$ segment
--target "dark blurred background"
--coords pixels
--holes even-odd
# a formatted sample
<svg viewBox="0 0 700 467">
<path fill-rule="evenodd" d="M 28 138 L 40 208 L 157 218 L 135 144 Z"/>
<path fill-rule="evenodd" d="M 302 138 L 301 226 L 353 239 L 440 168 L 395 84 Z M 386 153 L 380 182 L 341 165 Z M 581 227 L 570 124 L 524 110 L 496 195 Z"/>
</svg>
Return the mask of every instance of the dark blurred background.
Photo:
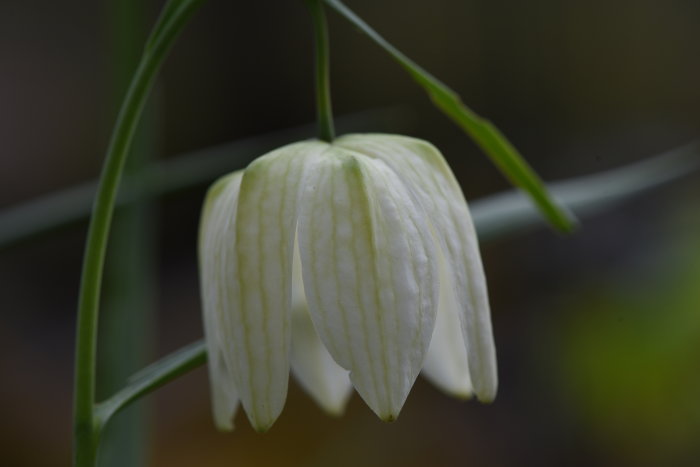
<svg viewBox="0 0 700 467">
<path fill-rule="evenodd" d="M 207 374 L 200 369 L 148 397 L 144 418 L 151 435 L 139 434 L 152 466 L 426 466 L 513 466 L 517 465 L 700 466 L 700 228 L 698 175 L 689 176 L 585 221 L 576 236 L 562 237 L 546 229 L 483 244 L 499 358 L 500 392 L 493 406 L 450 399 L 419 379 L 397 423 L 381 423 L 356 395 L 341 419 L 326 417 L 293 382 L 285 411 L 268 435 L 254 434 L 240 412 L 234 434 L 218 434 L 210 421 Z M 692 141 L 700 136 L 700 2 L 689 0 L 646 1 L 385 0 L 347 0 L 348 5 L 401 50 L 460 93 L 468 105 L 497 124 L 547 181 L 616 168 Z M 0 211 L 98 177 L 116 111 L 140 47 L 162 1 L 1 1 L 0 6 Z M 312 34 L 303 1 L 239 2 L 211 0 L 202 8 L 168 57 L 148 108 L 136 166 L 214 145 L 314 122 Z M 86 221 L 79 221 L 0 249 L 0 466 L 66 466 L 70 463 L 72 361 L 75 313 Z M 100 354 L 114 362 L 152 360 L 202 336 L 196 261 L 196 230 L 205 184 L 198 184 L 124 211 L 116 220 L 121 233 L 111 245 L 106 301 L 130 316 L 115 351 Z M 382 51 L 330 10 L 333 103 L 337 116 L 390 106 L 395 111 L 379 123 L 355 123 L 357 129 L 401 132 L 430 140 L 443 150 L 470 200 L 510 188 L 505 180 L 459 129 L 437 112 L 410 78 Z M 118 301 L 137 290 L 143 310 Z M 132 367 L 110 375 L 118 388 Z M 119 290 L 129 276 L 131 293 Z M 312 137 L 313 130 L 303 130 L 299 138 Z"/>
</svg>

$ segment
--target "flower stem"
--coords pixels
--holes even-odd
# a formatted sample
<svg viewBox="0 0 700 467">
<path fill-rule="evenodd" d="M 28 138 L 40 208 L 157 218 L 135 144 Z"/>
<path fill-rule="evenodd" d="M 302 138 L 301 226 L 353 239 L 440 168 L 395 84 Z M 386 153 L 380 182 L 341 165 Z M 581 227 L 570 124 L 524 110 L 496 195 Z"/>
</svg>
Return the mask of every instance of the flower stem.
<svg viewBox="0 0 700 467">
<path fill-rule="evenodd" d="M 124 163 L 147 95 L 153 81 L 158 64 L 151 60 L 142 59 L 131 84 L 120 113 L 108 150 L 89 227 L 84 257 L 78 311 L 75 369 L 74 417 L 75 431 L 74 462 L 76 466 L 91 466 L 95 464 L 100 427 L 94 415 L 96 384 L 96 360 L 97 332 L 100 297 L 106 247 L 113 214 L 116 194 L 123 170 Z"/>
<path fill-rule="evenodd" d="M 322 0 L 307 0 L 307 4 L 310 10 L 314 25 L 315 43 L 316 67 L 316 95 L 318 130 L 319 139 L 330 142 L 335 138 L 335 134 L 332 110 L 330 88 L 329 57 L 329 42 L 325 14 Z"/>
<path fill-rule="evenodd" d="M 127 155 L 145 102 L 158 70 L 171 46 L 190 17 L 203 0 L 171 0 L 166 5 L 150 37 L 121 108 L 107 152 L 88 232 L 84 257 L 79 300 L 76 337 L 74 411 L 74 466 L 79 467 L 90 467 L 95 466 L 100 432 L 102 427 L 95 413 L 97 330 L 101 287 L 106 247 L 114 209 L 116 195 Z"/>
</svg>

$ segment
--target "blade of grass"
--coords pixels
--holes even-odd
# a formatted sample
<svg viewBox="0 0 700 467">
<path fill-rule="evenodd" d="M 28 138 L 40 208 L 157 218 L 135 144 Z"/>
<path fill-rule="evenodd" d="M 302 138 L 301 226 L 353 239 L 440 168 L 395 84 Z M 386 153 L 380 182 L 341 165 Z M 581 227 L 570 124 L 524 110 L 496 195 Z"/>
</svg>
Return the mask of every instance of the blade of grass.
<svg viewBox="0 0 700 467">
<path fill-rule="evenodd" d="M 137 174 L 127 175 L 123 179 L 116 202 L 119 207 L 138 200 L 173 192 L 213 181 L 218 176 L 243 167 L 256 157 L 284 144 L 313 136 L 315 127 L 309 124 L 198 150 L 184 154 L 147 166 Z M 88 216 L 97 187 L 97 182 L 91 181 L 0 211 L 0 250 L 65 225 L 76 222 Z M 336 119 L 337 126 L 343 132 L 368 131 L 394 131 L 411 126 L 411 117 L 404 109 L 388 108 L 372 110 L 343 116 Z"/>
<path fill-rule="evenodd" d="M 513 185 L 525 191 L 531 198 L 551 225 L 560 231 L 567 232 L 574 230 L 576 223 L 574 216 L 551 197 L 542 181 L 517 150 L 493 124 L 482 118 L 466 106 L 455 92 L 414 62 L 388 42 L 339 0 L 324 0 L 329 6 L 357 27 L 373 41 L 393 57 L 427 93 L 436 106 L 466 132 L 489 157 Z"/>
<path fill-rule="evenodd" d="M 204 341 L 201 340 L 190 344 L 176 351 L 133 375 L 126 386 L 109 398 L 97 405 L 97 416 L 103 426 L 113 416 L 131 403 L 169 382 L 204 364 L 206 360 L 206 350 Z"/>
<path fill-rule="evenodd" d="M 583 217 L 617 206 L 621 202 L 635 195 L 700 170 L 700 143 L 692 143 L 647 160 L 624 167 L 597 174 L 566 180 L 553 184 L 552 189 L 562 203 L 571 207 Z M 520 192 L 507 192 L 488 197 L 471 203 L 471 211 L 481 242 L 490 241 L 524 232 L 542 222 L 538 212 Z M 205 345 L 203 341 L 199 341 L 168 356 L 136 374 L 125 388 L 99 405 L 100 418 L 104 423 L 114 414 L 130 403 L 205 362 Z"/>
<path fill-rule="evenodd" d="M 614 208 L 620 203 L 637 194 L 677 179 L 700 169 L 700 142 L 694 142 L 637 163 L 604 172 L 548 184 L 550 191 L 556 199 L 582 217 L 591 215 Z M 541 224 L 541 219 L 530 202 L 520 192 L 512 191 L 495 195 L 469 203 L 471 211 L 480 239 L 493 240 L 524 232 Z"/>
</svg>

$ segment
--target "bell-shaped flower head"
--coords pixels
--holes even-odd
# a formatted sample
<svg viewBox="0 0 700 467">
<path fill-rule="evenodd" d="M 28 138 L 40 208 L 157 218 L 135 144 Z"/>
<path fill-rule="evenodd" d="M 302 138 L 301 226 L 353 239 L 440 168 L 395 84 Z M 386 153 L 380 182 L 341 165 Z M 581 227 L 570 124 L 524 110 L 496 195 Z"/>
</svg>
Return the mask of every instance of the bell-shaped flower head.
<svg viewBox="0 0 700 467">
<path fill-rule="evenodd" d="M 318 141 L 300 142 L 275 150 L 214 184 L 207 195 L 200 230 L 201 285 L 215 422 L 220 429 L 230 429 L 239 399 L 253 426 L 262 432 L 271 426 L 283 409 L 290 367 L 301 384 L 328 412 L 341 413 L 349 396 L 351 384 L 380 419 L 395 420 L 420 370 L 441 389 L 463 398 L 475 393 L 481 401 L 492 401 L 497 385 L 495 354 L 486 286 L 476 235 L 464 197 L 452 173 L 439 151 L 425 141 L 380 133 L 341 136 L 331 144 Z"/>
</svg>

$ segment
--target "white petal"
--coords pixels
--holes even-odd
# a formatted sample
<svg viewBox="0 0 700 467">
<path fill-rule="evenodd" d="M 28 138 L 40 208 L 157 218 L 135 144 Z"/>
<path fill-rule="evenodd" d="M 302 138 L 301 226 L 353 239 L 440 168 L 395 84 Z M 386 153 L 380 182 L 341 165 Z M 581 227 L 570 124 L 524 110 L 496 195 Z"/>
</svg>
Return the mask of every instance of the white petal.
<svg viewBox="0 0 700 467">
<path fill-rule="evenodd" d="M 307 174 L 301 199 L 298 229 L 304 284 L 312 320 L 322 340 L 335 360 L 343 367 L 351 371 L 350 377 L 359 394 L 382 419 L 391 420 L 396 418 L 421 367 L 432 334 L 437 296 L 436 263 L 428 226 L 420 208 L 415 204 L 395 173 L 382 162 L 332 146 Z"/>
<path fill-rule="evenodd" d="M 208 365 L 214 422 L 218 429 L 230 432 L 233 428 L 232 421 L 238 405 L 238 396 L 232 376 L 225 363 L 223 356 L 224 349 L 220 335 L 222 307 L 222 296 L 227 285 L 224 277 L 220 274 L 222 257 L 219 253 L 223 250 L 226 233 L 234 219 L 242 173 L 239 171 L 224 177 L 215 183 L 207 194 L 200 224 L 199 255 L 204 328 L 208 355 Z"/>
<path fill-rule="evenodd" d="M 337 364 L 321 341 L 314 327 L 309 314 L 303 286 L 301 264 L 298 248 L 295 244 L 294 252 L 292 304 L 292 340 L 291 363 L 292 371 L 299 383 L 306 391 L 324 410 L 332 415 L 342 415 L 352 391 L 352 385 L 349 378 L 348 372 Z"/>
<path fill-rule="evenodd" d="M 292 257 L 296 220 L 299 188 L 306 162 L 325 148 L 327 144 L 316 142 L 303 142 L 283 147 L 256 160 L 245 170 L 241 183 L 234 229 L 230 230 L 223 252 L 224 276 L 230 281 L 224 295 L 223 307 L 226 311 L 221 332 L 226 347 L 225 358 L 230 369 L 243 406 L 253 427 L 259 431 L 266 431 L 280 414 L 286 398 L 289 372 Z"/>
<path fill-rule="evenodd" d="M 440 251 L 440 286 L 439 303 L 434 332 L 424 364 L 423 375 L 439 388 L 455 397 L 468 398 L 472 396 L 472 387 L 465 345 L 458 316 L 458 305 L 455 299 L 451 276 L 451 272 L 447 266 L 444 256 Z"/>
<path fill-rule="evenodd" d="M 466 202 L 459 186 L 450 169 L 437 149 L 425 141 L 399 136 L 378 134 L 374 135 L 350 135 L 338 139 L 334 144 L 351 149 L 361 150 L 383 161 L 398 173 L 428 214 L 452 270 L 453 282 L 463 336 L 466 343 L 470 372 L 475 394 L 481 401 L 490 402 L 495 396 L 497 388 L 497 378 L 496 361 L 486 283 L 480 256 L 476 234 Z"/>
</svg>

